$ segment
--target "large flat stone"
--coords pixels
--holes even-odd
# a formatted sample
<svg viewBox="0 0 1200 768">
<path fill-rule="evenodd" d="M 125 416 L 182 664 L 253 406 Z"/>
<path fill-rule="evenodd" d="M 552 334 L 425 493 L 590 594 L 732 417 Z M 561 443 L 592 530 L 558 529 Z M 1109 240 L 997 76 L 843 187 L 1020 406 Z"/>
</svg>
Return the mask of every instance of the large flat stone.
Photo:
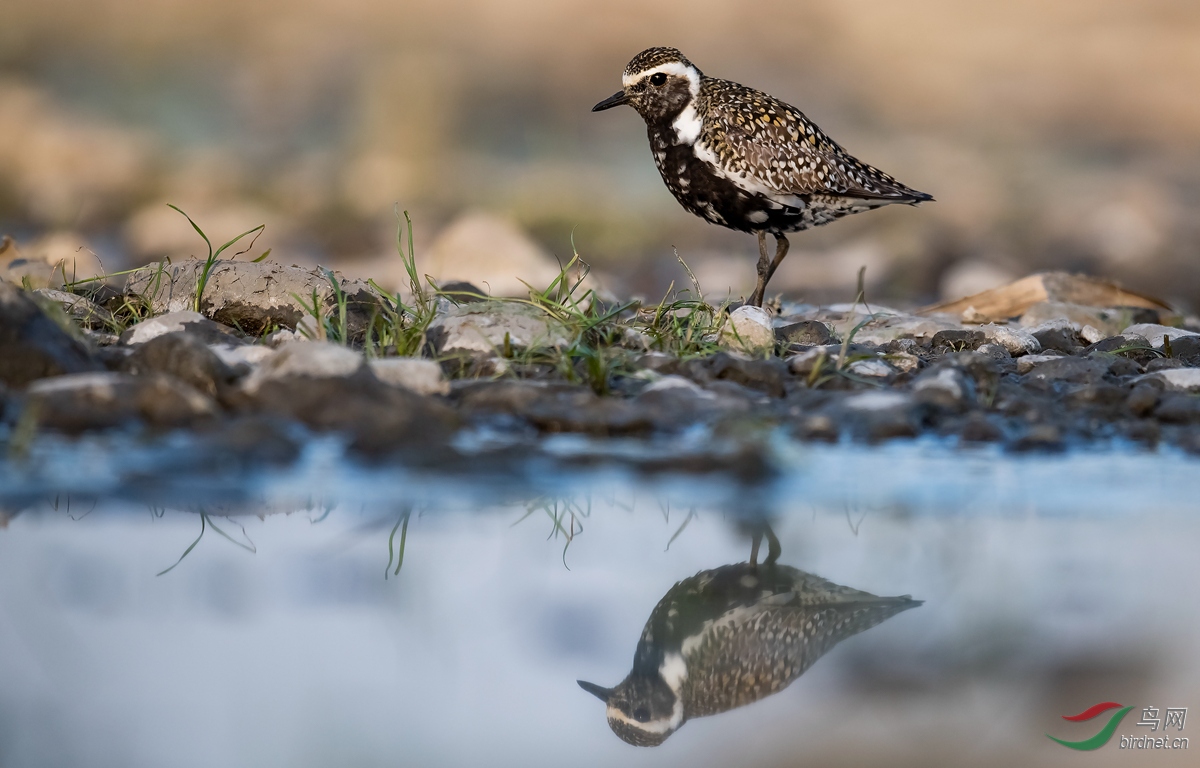
<svg viewBox="0 0 1200 768">
<path fill-rule="evenodd" d="M 213 267 L 204 290 L 200 310 L 205 316 L 255 336 L 273 327 L 294 328 L 306 316 L 312 316 L 305 308 L 306 302 L 310 307 L 315 293 L 323 317 L 337 315 L 337 305 L 334 288 L 325 272 L 267 262 L 218 261 Z M 155 314 L 194 310 L 195 297 L 204 262 L 198 259 L 174 264 L 151 264 L 130 274 L 126 284 L 126 293 L 147 300 Z M 352 337 L 362 333 L 383 300 L 365 281 L 347 279 L 334 272 L 334 278 L 346 296 L 348 332 Z"/>
</svg>

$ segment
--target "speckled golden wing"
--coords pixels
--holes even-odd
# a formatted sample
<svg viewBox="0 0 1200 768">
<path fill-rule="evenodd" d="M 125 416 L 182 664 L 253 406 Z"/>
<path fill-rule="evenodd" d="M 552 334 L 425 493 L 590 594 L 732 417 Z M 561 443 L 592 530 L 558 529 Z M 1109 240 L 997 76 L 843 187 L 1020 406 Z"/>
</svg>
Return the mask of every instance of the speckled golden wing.
<svg viewBox="0 0 1200 768">
<path fill-rule="evenodd" d="M 802 196 L 815 194 L 843 196 L 885 202 L 908 203 L 931 199 L 929 195 L 910 189 L 884 173 L 855 159 L 829 138 L 797 109 L 771 96 L 726 81 L 708 80 L 702 95 L 703 123 L 696 147 L 697 152 L 722 169 L 727 177 L 749 192 L 761 194 L 784 205 L 803 207 Z"/>
<path fill-rule="evenodd" d="M 688 657 L 689 676 L 685 684 L 685 706 L 690 718 L 715 714 L 751 703 L 785 688 L 827 651 L 842 640 L 876 625 L 895 614 L 921 604 L 908 598 L 872 598 L 839 603 L 808 604 L 798 599 L 783 605 L 761 605 L 718 622 L 706 633 Z"/>
</svg>

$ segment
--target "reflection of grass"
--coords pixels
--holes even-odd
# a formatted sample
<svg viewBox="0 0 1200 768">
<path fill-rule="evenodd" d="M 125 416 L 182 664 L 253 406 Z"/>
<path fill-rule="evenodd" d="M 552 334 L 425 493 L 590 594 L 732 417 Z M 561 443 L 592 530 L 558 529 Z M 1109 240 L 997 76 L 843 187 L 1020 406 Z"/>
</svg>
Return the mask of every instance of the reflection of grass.
<svg viewBox="0 0 1200 768">
<path fill-rule="evenodd" d="M 164 575 L 178 566 L 193 550 L 199 544 L 205 533 L 206 528 L 210 527 L 220 535 L 236 545 L 252 553 L 256 553 L 256 547 L 246 534 L 244 527 L 237 523 L 242 529 L 242 533 L 246 538 L 247 543 L 239 542 L 226 533 L 215 524 L 207 513 L 200 511 L 201 524 L 201 531 L 197 538 L 188 546 L 175 563 L 166 569 L 156 574 L 156 576 Z"/>
<path fill-rule="evenodd" d="M 565 541 L 562 553 L 562 561 L 565 568 L 570 571 L 565 558 L 568 549 L 576 536 L 580 535 L 583 531 L 582 519 L 591 516 L 591 500 L 589 495 L 583 505 L 569 498 L 541 497 L 532 500 L 526 504 L 526 513 L 511 525 L 515 526 L 539 511 L 544 512 L 551 520 L 551 530 L 546 540 L 557 539 L 561 535 Z"/>
<path fill-rule="evenodd" d="M 394 558 L 396 563 L 395 571 L 391 575 L 399 575 L 403 563 L 408 525 L 412 509 L 407 507 L 401 514 L 391 532 L 388 539 L 389 560 L 385 570 L 385 580 L 387 580 Z M 399 546 L 398 555 L 394 555 L 394 540 L 397 529 L 401 529 L 401 537 Z"/>
</svg>

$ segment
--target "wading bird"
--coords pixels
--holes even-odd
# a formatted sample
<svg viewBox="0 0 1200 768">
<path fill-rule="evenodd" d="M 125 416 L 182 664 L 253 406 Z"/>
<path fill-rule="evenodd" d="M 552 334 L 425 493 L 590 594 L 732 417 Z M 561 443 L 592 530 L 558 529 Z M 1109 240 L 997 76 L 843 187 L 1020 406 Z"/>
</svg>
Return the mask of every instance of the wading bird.
<svg viewBox="0 0 1200 768">
<path fill-rule="evenodd" d="M 749 561 L 700 572 L 675 584 L 653 609 L 638 642 L 631 672 L 620 684 L 610 689 L 581 680 L 577 684 L 605 702 L 608 725 L 623 740 L 637 746 L 657 746 L 691 718 L 724 712 L 753 702 L 784 689 L 834 645 L 922 602 L 908 596 L 880 597 L 834 583 L 792 567 L 777 564 L 779 543 L 768 529 L 771 548 L 767 561 L 757 566 L 758 536 Z"/>
<path fill-rule="evenodd" d="M 645 119 L 655 161 L 665 183 L 684 208 L 714 224 L 757 234 L 760 254 L 757 270 L 757 287 L 747 303 L 761 307 L 767 283 L 790 248 L 785 234 L 825 224 L 843 216 L 897 203 L 913 205 L 934 199 L 849 155 L 797 109 L 765 93 L 728 81 L 707 77 L 676 48 L 655 47 L 637 54 L 624 69 L 621 91 L 593 106 L 592 112 L 629 104 Z M 769 256 L 765 237 L 770 232 L 776 239 L 775 255 Z"/>
</svg>

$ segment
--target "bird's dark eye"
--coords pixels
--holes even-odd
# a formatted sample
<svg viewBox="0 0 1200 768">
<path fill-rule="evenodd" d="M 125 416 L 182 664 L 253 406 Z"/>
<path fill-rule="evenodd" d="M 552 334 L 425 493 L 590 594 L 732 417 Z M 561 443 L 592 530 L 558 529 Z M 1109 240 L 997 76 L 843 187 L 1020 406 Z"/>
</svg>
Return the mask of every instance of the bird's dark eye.
<svg viewBox="0 0 1200 768">
<path fill-rule="evenodd" d="M 650 721 L 650 712 L 648 708 L 644 706 L 638 706 L 633 712 L 634 719 L 643 723 Z"/>
<path fill-rule="evenodd" d="M 660 86 L 664 85 L 667 79 L 667 74 L 660 72 L 651 75 L 649 79 L 651 84 L 655 86 Z"/>
</svg>

